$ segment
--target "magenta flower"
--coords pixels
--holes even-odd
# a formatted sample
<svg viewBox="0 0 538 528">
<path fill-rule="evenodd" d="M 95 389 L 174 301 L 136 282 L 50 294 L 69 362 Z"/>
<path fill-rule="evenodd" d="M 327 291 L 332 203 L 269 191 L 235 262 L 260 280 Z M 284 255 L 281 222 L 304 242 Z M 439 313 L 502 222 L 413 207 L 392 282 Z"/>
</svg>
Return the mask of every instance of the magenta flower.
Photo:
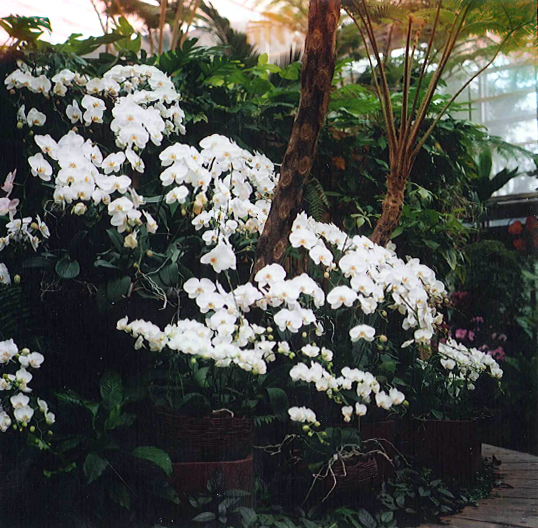
<svg viewBox="0 0 538 528">
<path fill-rule="evenodd" d="M 456 339 L 465 339 L 465 338 L 467 334 L 467 330 L 465 329 L 456 329 L 455 331 L 455 335 Z M 474 338 L 474 335 L 473 336 Z"/>
</svg>

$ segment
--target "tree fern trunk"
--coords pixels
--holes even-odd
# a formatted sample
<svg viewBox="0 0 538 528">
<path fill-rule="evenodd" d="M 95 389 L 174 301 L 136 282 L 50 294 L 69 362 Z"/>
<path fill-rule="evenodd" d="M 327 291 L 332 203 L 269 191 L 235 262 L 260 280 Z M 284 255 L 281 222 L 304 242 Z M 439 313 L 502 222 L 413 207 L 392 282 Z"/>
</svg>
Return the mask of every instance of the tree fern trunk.
<svg viewBox="0 0 538 528">
<path fill-rule="evenodd" d="M 286 153 L 282 162 L 280 179 L 276 189 L 268 219 L 258 242 L 254 273 L 268 264 L 281 261 L 287 246 L 292 224 L 300 209 L 303 193 L 315 156 L 318 137 L 327 111 L 335 61 L 335 45 L 336 31 L 340 14 L 340 0 L 310 0 L 308 27 L 305 45 L 305 52 L 301 78 L 301 97 Z"/>
<path fill-rule="evenodd" d="M 393 232 L 398 225 L 402 214 L 405 192 L 405 187 L 407 178 L 399 174 L 392 173 L 387 176 L 387 191 L 382 206 L 382 212 L 373 232 L 371 239 L 374 243 L 384 246 L 388 243 Z"/>
</svg>

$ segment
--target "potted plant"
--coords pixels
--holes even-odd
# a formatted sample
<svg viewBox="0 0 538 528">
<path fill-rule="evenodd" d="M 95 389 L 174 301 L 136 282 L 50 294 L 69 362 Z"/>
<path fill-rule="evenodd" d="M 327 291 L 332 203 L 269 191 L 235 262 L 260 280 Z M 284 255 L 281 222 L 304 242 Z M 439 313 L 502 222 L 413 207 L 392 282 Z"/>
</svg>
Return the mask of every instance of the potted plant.
<svg viewBox="0 0 538 528">
<path fill-rule="evenodd" d="M 492 356 L 476 349 L 470 349 L 450 338 L 438 343 L 425 354 L 423 349 L 423 359 L 418 358 L 408 371 L 409 384 L 407 393 L 410 404 L 410 413 L 413 418 L 405 430 L 404 439 L 407 443 L 407 447 L 420 463 L 433 468 L 440 476 L 460 478 L 465 481 L 471 481 L 481 462 L 481 450 L 476 421 L 482 410 L 473 407 L 473 396 L 478 384 L 486 384 L 492 380 L 498 385 L 503 373 L 498 364 Z"/>
<path fill-rule="evenodd" d="M 33 460 L 39 450 L 48 450 L 50 446 L 49 428 L 55 421 L 55 415 L 49 408 L 47 402 L 34 395 L 30 384 L 33 378 L 33 371 L 39 369 L 45 358 L 40 352 L 32 352 L 27 348 L 20 349 L 12 339 L 0 341 L 0 439 L 2 447 L 0 451 L 0 505 L 7 510 L 8 504 L 24 490 L 26 477 Z"/>
<path fill-rule="evenodd" d="M 9 196 L 7 233 L 3 239 L 5 254 L 4 282 L 22 269 L 21 251 L 35 250 L 40 258 L 31 265 L 60 280 L 61 288 L 87 283 L 89 292 L 95 291 L 99 306 L 114 313 L 133 299 L 160 301 L 163 310 L 151 310 L 142 318 L 121 318 L 117 328 L 134 336 L 136 350 L 146 346 L 154 356 L 154 372 L 169 369 L 174 382 L 156 376 L 152 384 L 155 403 L 170 402 L 184 416 L 203 420 L 238 420 L 254 412 L 259 402 L 276 394 L 296 408 L 328 400 L 346 423 L 367 413 L 368 403 L 385 411 L 402 404 L 406 398 L 393 376 L 375 377 L 365 352 L 383 341 L 382 329 L 388 319 L 401 330 L 395 338 L 398 346 L 405 336 L 418 343 L 429 343 L 441 319 L 436 306 L 443 301 L 444 287 L 429 268 L 414 259 L 402 261 L 391 248 L 382 248 L 363 236 L 351 237 L 334 225 L 317 222 L 303 213 L 296 217 L 289 239 L 289 266 L 266 265 L 250 278 L 255 246 L 266 221 L 278 175 L 272 162 L 262 154 L 250 152 L 225 136 L 212 135 L 197 142 L 185 134 L 184 115 L 174 83 L 155 66 L 118 63 L 95 70 L 91 64 L 50 64 L 36 54 L 31 65 L 23 63 L 4 82 L 19 99 L 18 121 L 34 133 L 27 146 L 30 174 L 6 181 L 7 192 L 27 194 L 30 199 L 18 202 L 16 195 Z M 319 418 L 304 424 L 314 436 L 325 418 L 320 412 Z M 206 434 L 195 432 L 192 450 Z M 50 230 L 44 221 L 56 224 Z"/>
</svg>

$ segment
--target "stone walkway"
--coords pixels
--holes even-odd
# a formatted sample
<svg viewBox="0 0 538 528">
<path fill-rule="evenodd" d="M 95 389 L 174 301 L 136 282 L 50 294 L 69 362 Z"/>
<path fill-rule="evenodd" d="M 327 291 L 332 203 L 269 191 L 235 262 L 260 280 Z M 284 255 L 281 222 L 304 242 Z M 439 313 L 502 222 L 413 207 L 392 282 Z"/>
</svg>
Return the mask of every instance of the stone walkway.
<svg viewBox="0 0 538 528">
<path fill-rule="evenodd" d="M 538 457 L 510 450 L 487 445 L 483 445 L 482 454 L 488 457 L 494 456 L 502 461 L 500 468 L 502 483 L 500 487 L 494 489 L 491 498 L 479 502 L 479 507 L 467 507 L 459 514 L 442 519 L 440 524 L 422 524 L 419 528 L 438 528 L 442 525 L 454 528 L 538 528 Z"/>
</svg>

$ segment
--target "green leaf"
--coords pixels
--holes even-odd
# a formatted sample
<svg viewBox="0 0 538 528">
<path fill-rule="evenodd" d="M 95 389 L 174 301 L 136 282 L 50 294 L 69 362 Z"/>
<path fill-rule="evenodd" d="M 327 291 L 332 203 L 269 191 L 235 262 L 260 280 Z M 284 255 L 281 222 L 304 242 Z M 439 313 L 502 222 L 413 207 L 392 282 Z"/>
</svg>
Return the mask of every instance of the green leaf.
<svg viewBox="0 0 538 528">
<path fill-rule="evenodd" d="M 210 512 L 203 512 L 193 518 L 192 521 L 197 522 L 210 522 L 216 519 L 216 517 L 214 513 Z"/>
<path fill-rule="evenodd" d="M 111 303 L 115 303 L 121 300 L 129 291 L 131 284 L 131 278 L 128 276 L 124 276 L 118 279 L 109 280 L 106 285 L 106 294 L 107 300 Z"/>
<path fill-rule="evenodd" d="M 397 227 L 393 232 L 390 237 L 391 240 L 397 237 L 401 234 L 403 233 L 404 229 L 403 227 Z"/>
<path fill-rule="evenodd" d="M 209 371 L 209 367 L 203 367 L 199 369 L 198 370 L 194 375 L 194 379 L 198 384 L 201 388 L 207 388 L 209 387 L 209 383 L 207 379 Z"/>
<path fill-rule="evenodd" d="M 162 450 L 156 447 L 150 446 L 140 446 L 133 450 L 132 453 L 135 457 L 149 461 L 160 467 L 165 473 L 169 477 L 172 473 L 172 463 L 170 458 L 168 454 Z"/>
<path fill-rule="evenodd" d="M 109 415 L 104 424 L 105 431 L 115 430 L 119 425 L 121 413 L 121 409 L 120 405 L 115 405 L 110 411 Z"/>
<path fill-rule="evenodd" d="M 123 483 L 119 482 L 113 482 L 109 490 L 109 494 L 111 499 L 117 504 L 125 509 L 130 510 L 131 508 L 131 495 L 127 487 Z"/>
<path fill-rule="evenodd" d="M 274 413 L 280 417 L 286 419 L 287 417 L 287 412 L 289 408 L 289 401 L 287 395 L 285 391 L 279 388 L 273 387 L 266 389 L 271 407 Z"/>
<path fill-rule="evenodd" d="M 394 517 L 394 513 L 392 511 L 388 511 L 381 514 L 380 518 L 383 523 L 391 523 Z"/>
<path fill-rule="evenodd" d="M 359 521 L 364 528 L 375 528 L 377 523 L 376 522 L 372 515 L 367 511 L 366 510 L 361 508 L 358 512 L 358 515 Z"/>
<path fill-rule="evenodd" d="M 176 286 L 179 279 L 178 264 L 174 262 L 162 268 L 159 273 L 160 278 L 165 285 L 171 287 Z"/>
<path fill-rule="evenodd" d="M 84 462 L 83 469 L 84 474 L 86 477 L 89 485 L 91 483 L 101 476 L 107 467 L 109 462 L 98 453 L 92 450 L 87 456 Z"/>
<path fill-rule="evenodd" d="M 64 257 L 56 263 L 55 270 L 60 277 L 64 279 L 72 279 L 78 276 L 80 272 L 80 266 L 77 260 L 71 260 L 67 257 Z"/>
<path fill-rule="evenodd" d="M 113 244 L 120 253 L 123 251 L 123 237 L 118 233 L 116 229 L 107 229 L 107 231 L 106 232 L 110 239 Z"/>
<path fill-rule="evenodd" d="M 100 393 L 103 400 L 109 407 L 117 406 L 123 404 L 123 385 L 121 377 L 116 371 L 106 371 L 101 378 L 100 383 Z"/>
<path fill-rule="evenodd" d="M 96 418 L 99 408 L 99 404 L 91 401 L 82 399 L 82 398 L 72 391 L 65 391 L 67 392 L 58 393 L 56 397 L 57 397 L 58 401 L 66 404 L 78 406 L 82 407 L 86 409 L 91 413 L 93 418 Z"/>
<path fill-rule="evenodd" d="M 238 489 L 232 489 L 224 492 L 224 496 L 234 498 L 241 498 L 250 496 L 250 493 L 244 490 Z"/>
<path fill-rule="evenodd" d="M 244 507 L 238 507 L 237 509 L 242 517 L 243 521 L 243 525 L 248 527 L 248 526 L 254 522 L 257 518 L 258 517 L 256 513 L 252 508 Z"/>
<path fill-rule="evenodd" d="M 441 494 L 445 496 L 453 499 L 454 497 L 454 495 L 448 490 L 440 487 L 437 491 Z"/>
</svg>

